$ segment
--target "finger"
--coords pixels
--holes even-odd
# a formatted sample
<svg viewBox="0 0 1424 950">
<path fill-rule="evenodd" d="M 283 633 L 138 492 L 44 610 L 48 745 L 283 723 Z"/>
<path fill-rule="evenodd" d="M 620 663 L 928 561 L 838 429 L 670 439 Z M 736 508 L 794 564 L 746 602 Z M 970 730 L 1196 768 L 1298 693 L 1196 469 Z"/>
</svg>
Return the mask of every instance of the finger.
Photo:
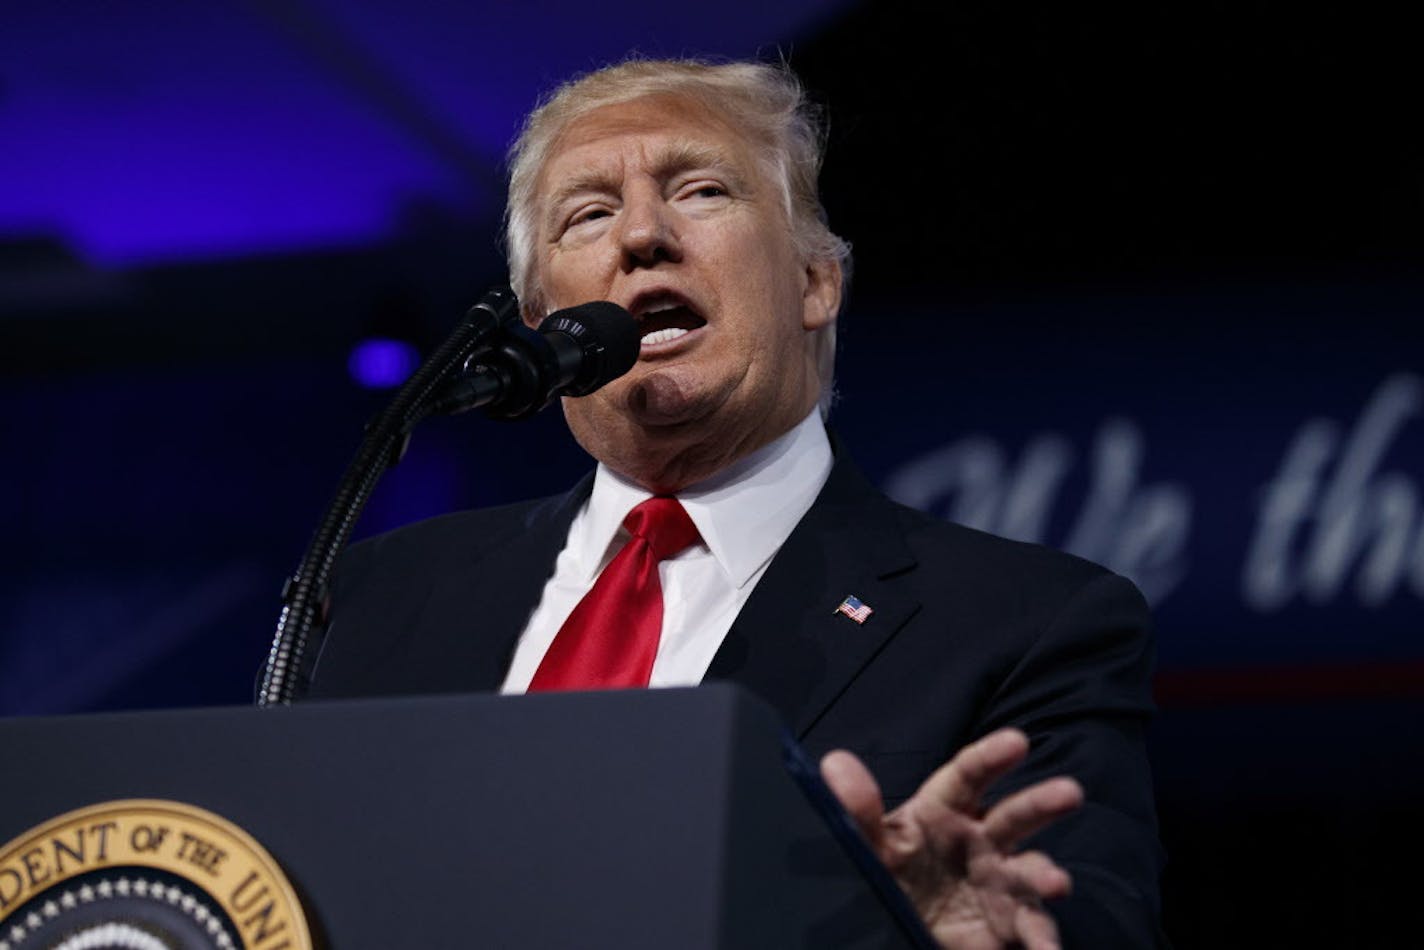
<svg viewBox="0 0 1424 950">
<path fill-rule="evenodd" d="M 1054 899 L 1068 896 L 1072 889 L 1072 879 L 1070 874 L 1041 851 L 1028 851 L 1005 860 L 1005 871 L 1020 882 L 1022 891 L 1034 893 L 1039 899 Z"/>
<path fill-rule="evenodd" d="M 984 832 L 1000 851 L 1009 851 L 1022 840 L 1076 809 L 1083 803 L 1084 795 L 1081 787 L 1073 778 L 1057 777 L 1038 783 L 1015 793 L 996 804 L 984 817 Z"/>
<path fill-rule="evenodd" d="M 820 766 L 822 778 L 856 823 L 862 834 L 878 853 L 882 842 L 884 806 L 878 784 L 864 764 L 853 754 L 844 750 L 834 750 L 822 758 Z"/>
<path fill-rule="evenodd" d="M 1020 905 L 1015 913 L 1014 928 L 1019 940 L 1027 950 L 1059 950 L 1061 945 L 1056 925 L 1051 915 L 1040 905 Z"/>
<path fill-rule="evenodd" d="M 973 811 L 989 786 L 1023 760 L 1028 750 L 1028 739 L 1020 730 L 1008 728 L 999 730 L 963 748 L 945 765 L 932 774 L 914 797 L 925 795 L 958 811 Z"/>
</svg>

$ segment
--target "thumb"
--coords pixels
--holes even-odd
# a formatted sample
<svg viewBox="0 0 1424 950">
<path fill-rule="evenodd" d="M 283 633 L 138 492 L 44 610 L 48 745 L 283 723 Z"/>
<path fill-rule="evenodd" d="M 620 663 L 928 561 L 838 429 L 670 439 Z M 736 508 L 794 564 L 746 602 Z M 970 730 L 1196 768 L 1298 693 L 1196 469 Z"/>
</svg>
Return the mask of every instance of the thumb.
<svg viewBox="0 0 1424 950">
<path fill-rule="evenodd" d="M 884 808 L 880 791 L 876 780 L 863 763 L 853 754 L 844 750 L 834 750 L 822 758 L 820 765 L 821 777 L 852 818 L 873 849 L 879 854 L 884 834 L 883 822 Z"/>
</svg>

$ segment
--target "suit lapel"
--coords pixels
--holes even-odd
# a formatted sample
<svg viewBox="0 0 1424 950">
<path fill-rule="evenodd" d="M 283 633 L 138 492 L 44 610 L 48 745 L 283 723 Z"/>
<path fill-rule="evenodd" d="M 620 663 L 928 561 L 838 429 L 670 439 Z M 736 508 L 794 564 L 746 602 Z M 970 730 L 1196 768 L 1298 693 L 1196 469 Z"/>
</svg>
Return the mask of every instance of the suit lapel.
<svg viewBox="0 0 1424 950">
<path fill-rule="evenodd" d="M 706 678 L 738 682 L 776 707 L 800 738 L 804 736 L 839 695 L 919 608 L 919 602 L 903 593 L 894 578 L 915 566 L 914 556 L 905 546 L 892 505 L 868 484 L 841 450 L 826 485 L 813 505 L 775 557 L 715 656 Z M 874 611 L 862 625 L 836 610 L 848 594 L 857 597 Z"/>
<path fill-rule="evenodd" d="M 520 636 L 565 543 L 572 520 L 592 489 L 592 475 L 581 480 L 571 491 L 534 505 L 507 536 L 474 538 L 469 549 L 432 594 L 428 609 L 442 621 L 431 626 L 444 632 L 439 660 L 462 677 L 461 690 L 496 691 L 501 685 Z"/>
</svg>

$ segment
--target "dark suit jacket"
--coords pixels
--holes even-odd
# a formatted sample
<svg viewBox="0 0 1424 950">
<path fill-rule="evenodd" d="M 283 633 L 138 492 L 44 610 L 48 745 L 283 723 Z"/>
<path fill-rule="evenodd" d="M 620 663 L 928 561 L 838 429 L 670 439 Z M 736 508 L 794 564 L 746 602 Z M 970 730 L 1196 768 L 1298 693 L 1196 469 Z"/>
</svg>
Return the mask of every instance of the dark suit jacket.
<svg viewBox="0 0 1424 950">
<path fill-rule="evenodd" d="M 868 484 L 841 451 L 826 486 L 769 567 L 712 662 L 707 678 L 737 682 L 778 709 L 811 756 L 847 747 L 867 761 L 891 806 L 907 797 L 962 745 L 1001 726 L 1016 725 L 1032 739 L 1029 763 L 997 787 L 996 796 L 1054 774 L 1074 775 L 1087 791 L 1085 808 L 1032 840 L 1074 875 L 1075 895 L 1053 908 L 1068 945 L 1096 948 L 1158 944 L 1158 876 L 1161 861 L 1143 732 L 1151 709 L 1148 682 L 1152 656 L 1145 603 L 1130 582 L 1084 560 L 935 520 L 888 500 Z M 592 487 L 589 477 L 569 494 L 542 501 L 444 516 L 357 544 L 344 557 L 333 592 L 332 624 L 315 669 L 311 697 L 497 690 L 519 636 L 562 548 L 570 522 Z M 861 626 L 834 610 L 851 593 L 875 611 Z"/>
</svg>

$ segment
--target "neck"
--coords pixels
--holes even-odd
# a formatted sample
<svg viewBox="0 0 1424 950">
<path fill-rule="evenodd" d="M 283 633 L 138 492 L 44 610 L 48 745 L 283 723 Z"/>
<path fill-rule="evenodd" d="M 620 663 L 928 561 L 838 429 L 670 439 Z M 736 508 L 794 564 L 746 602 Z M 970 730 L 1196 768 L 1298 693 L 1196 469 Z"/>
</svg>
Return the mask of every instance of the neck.
<svg viewBox="0 0 1424 950">
<path fill-rule="evenodd" d="M 688 442 L 678 438 L 678 434 L 659 430 L 647 434 L 637 442 L 636 450 L 618 454 L 614 457 L 601 459 L 608 467 L 654 494 L 674 494 L 727 470 L 785 433 L 779 433 L 759 438 L 751 436 L 717 445 L 710 445 L 704 441 Z"/>
<path fill-rule="evenodd" d="M 699 457 L 682 457 L 683 467 L 667 469 L 659 476 L 637 479 L 605 462 L 605 468 L 613 469 L 622 480 L 635 484 L 655 494 L 684 494 L 691 488 L 698 494 L 721 491 L 748 478 L 759 479 L 789 453 L 824 455 L 829 466 L 830 451 L 825 429 L 819 411 L 809 411 L 785 431 L 771 439 L 750 443 L 731 460 L 721 464 L 699 464 Z"/>
</svg>

